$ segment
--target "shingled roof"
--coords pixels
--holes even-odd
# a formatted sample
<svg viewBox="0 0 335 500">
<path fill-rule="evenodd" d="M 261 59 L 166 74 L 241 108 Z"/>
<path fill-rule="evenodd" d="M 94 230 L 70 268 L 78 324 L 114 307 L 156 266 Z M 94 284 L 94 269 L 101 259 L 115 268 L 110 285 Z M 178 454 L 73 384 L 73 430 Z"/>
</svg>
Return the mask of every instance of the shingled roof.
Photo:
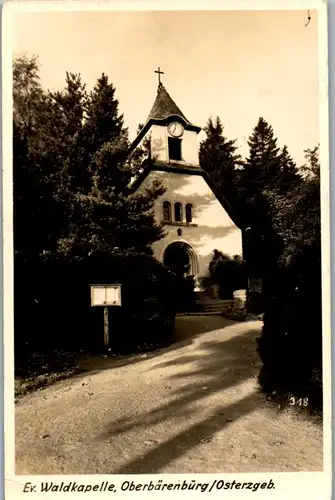
<svg viewBox="0 0 335 500">
<path fill-rule="evenodd" d="M 190 123 L 170 96 L 164 86 L 160 84 L 157 90 L 157 95 L 154 104 L 148 117 L 147 121 L 151 120 L 164 120 L 170 116 L 175 115 L 179 116 L 188 123 Z"/>
<path fill-rule="evenodd" d="M 138 145 L 152 124 L 165 124 L 171 116 L 178 120 L 178 118 L 182 121 L 186 129 L 192 130 L 198 133 L 201 131 L 201 127 L 195 126 L 188 120 L 186 118 L 179 108 L 168 93 L 162 83 L 159 83 L 157 91 L 157 95 L 155 101 L 148 117 L 143 127 L 131 145 L 130 150 L 131 152 Z"/>
</svg>

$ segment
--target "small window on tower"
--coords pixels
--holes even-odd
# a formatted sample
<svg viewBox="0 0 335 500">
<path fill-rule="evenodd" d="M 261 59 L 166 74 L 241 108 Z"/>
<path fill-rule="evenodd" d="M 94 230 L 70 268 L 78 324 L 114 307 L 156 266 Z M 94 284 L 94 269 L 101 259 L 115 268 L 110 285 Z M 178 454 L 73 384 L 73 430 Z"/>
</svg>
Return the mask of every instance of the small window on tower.
<svg viewBox="0 0 335 500">
<path fill-rule="evenodd" d="M 186 212 L 186 222 L 188 223 L 192 223 L 192 204 L 186 204 L 185 210 Z"/>
<path fill-rule="evenodd" d="M 171 220 L 171 204 L 167 201 L 166 200 L 163 204 L 163 220 L 166 222 L 170 222 Z"/>
<path fill-rule="evenodd" d="M 169 159 L 172 160 L 180 161 L 182 160 L 181 147 L 181 139 L 178 139 L 169 137 L 168 140 L 169 155 Z"/>
<path fill-rule="evenodd" d="M 181 203 L 177 202 L 179 203 L 175 203 L 174 207 L 175 215 L 175 222 L 182 222 L 182 207 Z"/>
</svg>

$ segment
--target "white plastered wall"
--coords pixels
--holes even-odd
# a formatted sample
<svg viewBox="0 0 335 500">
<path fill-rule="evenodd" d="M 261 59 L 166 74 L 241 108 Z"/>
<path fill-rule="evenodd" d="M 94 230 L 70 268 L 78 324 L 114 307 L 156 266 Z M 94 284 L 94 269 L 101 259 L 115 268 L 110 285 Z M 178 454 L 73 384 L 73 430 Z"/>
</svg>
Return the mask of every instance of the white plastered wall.
<svg viewBox="0 0 335 500">
<path fill-rule="evenodd" d="M 156 220 L 161 223 L 163 216 L 163 201 L 170 201 L 172 210 L 172 221 L 174 214 L 173 206 L 175 202 L 181 202 L 184 208 L 187 203 L 193 204 L 193 217 L 192 224 L 188 225 L 185 222 L 185 209 L 183 216 L 183 224 L 178 223 L 164 226 L 167 235 L 153 245 L 154 255 L 159 261 L 163 262 L 164 251 L 169 244 L 176 241 L 182 241 L 190 245 L 197 256 L 199 273 L 199 277 L 207 275 L 209 262 L 211 261 L 213 250 L 217 249 L 230 256 L 242 255 L 242 232 L 234 223 L 218 200 L 205 180 L 201 175 L 158 171 L 151 171 L 145 179 L 140 189 L 150 184 L 155 179 L 159 179 L 166 188 L 164 195 L 157 200 L 154 207 Z M 179 228 L 182 233 L 179 237 L 177 233 Z"/>
</svg>

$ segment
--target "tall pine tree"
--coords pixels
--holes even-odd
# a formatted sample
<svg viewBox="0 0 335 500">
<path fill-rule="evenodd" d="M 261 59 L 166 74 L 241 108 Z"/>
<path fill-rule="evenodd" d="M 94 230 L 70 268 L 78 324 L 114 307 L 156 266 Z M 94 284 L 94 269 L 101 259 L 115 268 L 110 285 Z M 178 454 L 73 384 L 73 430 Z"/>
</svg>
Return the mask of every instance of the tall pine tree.
<svg viewBox="0 0 335 500">
<path fill-rule="evenodd" d="M 85 110 L 87 99 L 87 93 L 83 82 L 80 75 L 67 72 L 66 75 L 65 88 L 61 91 L 55 92 L 51 94 L 53 100 L 54 118 L 57 128 L 57 149 L 53 153 L 58 164 L 59 174 L 59 187 L 63 192 L 66 188 L 69 192 L 79 189 L 83 191 L 88 190 L 87 170 L 87 163 L 85 159 L 86 146 L 83 133 L 83 126 L 85 118 Z"/>
<path fill-rule="evenodd" d="M 269 202 L 267 198 L 267 191 L 277 186 L 281 168 L 282 155 L 272 128 L 261 116 L 248 140 L 249 154 L 244 163 L 244 167 L 241 171 L 240 182 L 240 189 L 245 215 L 244 219 L 247 229 L 244 234 L 244 254 L 247 262 L 249 275 L 262 277 L 264 287 L 268 281 L 274 268 L 281 249 L 281 243 L 273 228 Z"/>
<path fill-rule="evenodd" d="M 241 157 L 238 152 L 238 148 L 236 144 L 236 140 L 230 140 L 225 137 L 224 132 L 224 127 L 219 117 L 209 119 L 204 130 L 207 137 L 200 144 L 199 154 L 201 167 L 209 174 L 216 187 L 218 195 L 227 200 L 236 213 L 240 207 L 238 195 L 238 168 L 241 167 Z"/>
<path fill-rule="evenodd" d="M 281 155 L 273 129 L 261 116 L 248 140 L 249 154 L 244 163 L 244 167 L 241 179 L 241 186 L 243 190 L 246 203 L 249 205 L 249 210 L 250 217 L 256 219 L 252 222 L 257 223 L 257 219 L 264 210 L 264 201 L 263 196 L 264 190 L 276 184 L 280 167 Z"/>
<path fill-rule="evenodd" d="M 295 186 L 299 184 L 301 180 L 301 177 L 297 168 L 296 164 L 293 160 L 289 153 L 286 145 L 284 145 L 280 152 L 280 167 L 277 178 L 276 187 L 278 193 L 283 194 L 292 190 Z"/>
<path fill-rule="evenodd" d="M 127 130 L 124 126 L 123 114 L 119 114 L 119 102 L 115 95 L 115 87 L 108 80 L 108 76 L 103 73 L 90 93 L 87 100 L 85 112 L 85 119 L 84 130 L 86 145 L 86 149 L 89 156 L 88 161 L 90 162 L 95 152 L 99 150 L 106 142 L 112 142 L 122 136 L 127 135 Z"/>
</svg>

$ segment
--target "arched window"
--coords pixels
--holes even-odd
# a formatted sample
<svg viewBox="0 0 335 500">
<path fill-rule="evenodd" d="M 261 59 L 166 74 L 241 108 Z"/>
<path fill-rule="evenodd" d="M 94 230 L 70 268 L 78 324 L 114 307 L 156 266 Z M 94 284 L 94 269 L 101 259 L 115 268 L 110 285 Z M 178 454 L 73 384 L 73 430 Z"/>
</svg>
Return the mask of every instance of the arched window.
<svg viewBox="0 0 335 500">
<path fill-rule="evenodd" d="M 174 209 L 175 221 L 178 222 L 182 222 L 182 207 L 181 203 L 177 202 L 176 204 L 175 202 Z"/>
<path fill-rule="evenodd" d="M 186 222 L 188 223 L 192 223 L 192 204 L 186 204 Z"/>
<path fill-rule="evenodd" d="M 163 204 L 163 220 L 166 222 L 170 222 L 171 220 L 171 206 L 170 202 L 166 201 Z"/>
</svg>

